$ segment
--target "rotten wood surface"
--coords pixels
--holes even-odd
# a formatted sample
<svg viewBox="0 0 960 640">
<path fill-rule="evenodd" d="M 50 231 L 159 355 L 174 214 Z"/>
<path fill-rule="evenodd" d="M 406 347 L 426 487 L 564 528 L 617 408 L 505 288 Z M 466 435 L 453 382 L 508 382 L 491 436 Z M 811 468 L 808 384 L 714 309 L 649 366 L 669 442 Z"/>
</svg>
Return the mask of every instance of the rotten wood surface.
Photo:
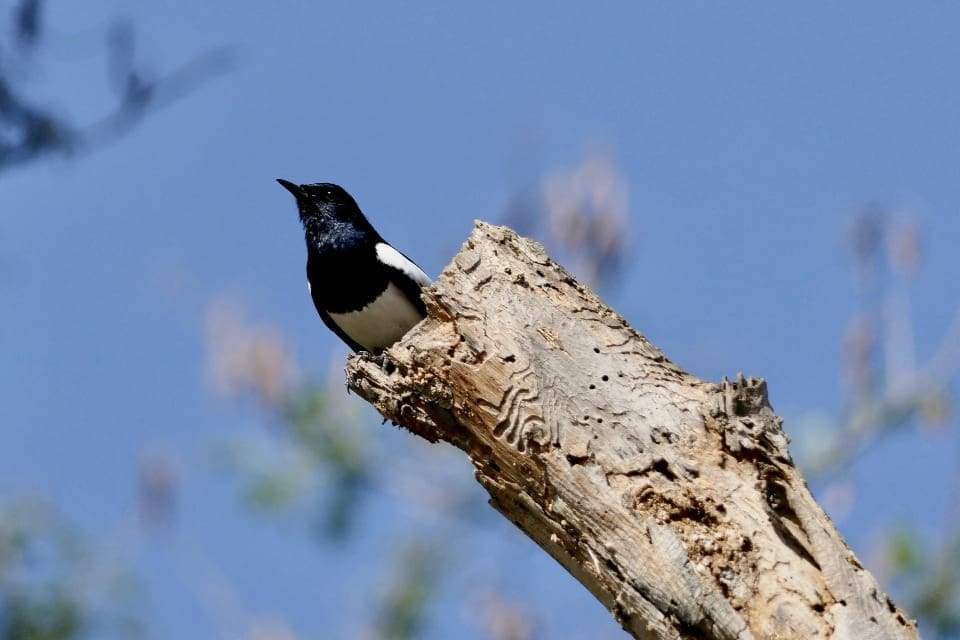
<svg viewBox="0 0 960 640">
<path fill-rule="evenodd" d="M 623 627 L 636 638 L 826 638 L 863 640 L 918 638 L 914 622 L 892 602 L 855 556 L 811 494 L 789 455 L 788 439 L 768 401 L 764 380 L 741 377 L 715 385 L 686 373 L 546 255 L 541 246 L 506 229 L 478 222 L 472 235 L 436 283 L 425 292 L 429 317 L 386 353 L 386 363 L 355 355 L 348 365 L 348 384 L 388 419 L 429 440 L 449 442 L 467 453 L 492 505 L 555 558 L 610 610 Z"/>
</svg>

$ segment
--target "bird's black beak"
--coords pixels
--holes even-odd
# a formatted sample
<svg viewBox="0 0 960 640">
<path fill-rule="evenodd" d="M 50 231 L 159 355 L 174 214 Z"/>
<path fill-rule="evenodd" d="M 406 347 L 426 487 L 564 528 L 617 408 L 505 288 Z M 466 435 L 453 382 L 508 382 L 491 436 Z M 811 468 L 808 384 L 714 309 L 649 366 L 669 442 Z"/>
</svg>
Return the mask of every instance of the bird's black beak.
<svg viewBox="0 0 960 640">
<path fill-rule="evenodd" d="M 286 189 L 297 198 L 299 198 L 303 195 L 299 186 L 289 181 L 282 179 L 275 180 L 282 186 Z"/>
</svg>

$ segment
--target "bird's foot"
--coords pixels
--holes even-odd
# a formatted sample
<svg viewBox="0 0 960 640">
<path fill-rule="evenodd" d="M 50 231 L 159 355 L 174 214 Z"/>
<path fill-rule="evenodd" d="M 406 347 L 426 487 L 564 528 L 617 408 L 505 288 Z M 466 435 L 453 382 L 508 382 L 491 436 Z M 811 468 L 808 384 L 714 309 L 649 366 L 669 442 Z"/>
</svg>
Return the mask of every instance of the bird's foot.
<svg viewBox="0 0 960 640">
<path fill-rule="evenodd" d="M 396 370 L 396 366 L 385 351 L 380 351 L 376 352 L 367 352 L 367 357 L 378 364 L 383 371 L 388 374 L 392 374 Z"/>
</svg>

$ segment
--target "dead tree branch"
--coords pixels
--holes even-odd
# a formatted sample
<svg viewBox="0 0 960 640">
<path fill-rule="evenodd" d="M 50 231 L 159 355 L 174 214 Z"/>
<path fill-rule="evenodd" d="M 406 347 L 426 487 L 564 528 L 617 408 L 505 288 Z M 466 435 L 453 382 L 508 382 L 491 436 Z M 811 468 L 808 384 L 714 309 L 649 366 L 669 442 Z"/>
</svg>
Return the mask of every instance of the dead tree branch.
<svg viewBox="0 0 960 640">
<path fill-rule="evenodd" d="M 481 223 L 437 283 L 424 294 L 430 316 L 388 352 L 386 366 L 361 356 L 352 358 L 347 369 L 349 385 L 390 420 L 431 441 L 444 440 L 466 452 L 495 507 L 563 565 L 606 606 L 635 638 L 828 638 L 866 640 L 918 637 L 914 623 L 891 601 L 857 559 L 812 496 L 789 455 L 787 437 L 768 402 L 765 381 L 753 378 L 712 384 L 684 372 L 545 254 L 541 246 L 506 229 Z"/>
</svg>

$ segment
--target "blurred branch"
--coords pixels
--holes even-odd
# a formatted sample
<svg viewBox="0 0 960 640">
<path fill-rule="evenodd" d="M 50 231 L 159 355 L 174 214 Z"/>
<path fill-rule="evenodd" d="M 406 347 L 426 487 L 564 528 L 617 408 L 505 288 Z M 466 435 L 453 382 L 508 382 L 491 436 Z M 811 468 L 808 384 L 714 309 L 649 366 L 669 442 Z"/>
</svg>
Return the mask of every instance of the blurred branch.
<svg viewBox="0 0 960 640">
<path fill-rule="evenodd" d="M 847 406 L 841 417 L 826 420 L 826 429 L 808 429 L 802 441 L 808 446 L 801 463 L 813 481 L 839 480 L 827 486 L 824 495 L 838 495 L 841 512 L 852 504 L 853 484 L 842 478 L 857 459 L 894 432 L 922 425 L 944 426 L 953 414 L 953 394 L 960 361 L 960 309 L 956 312 L 934 352 L 926 359 L 921 358 L 913 327 L 914 312 L 910 292 L 912 282 L 924 260 L 924 247 L 919 228 L 913 217 L 874 203 L 855 216 L 850 227 L 849 248 L 860 308 L 850 323 L 845 342 L 843 368 L 847 389 Z M 889 582 L 894 590 L 901 593 L 908 609 L 920 619 L 921 626 L 938 638 L 960 638 L 960 535 L 957 515 L 960 508 L 960 460 L 954 460 L 952 489 L 938 541 L 922 542 L 920 533 L 911 526 L 892 532 L 886 540 L 884 552 Z"/>
<path fill-rule="evenodd" d="M 218 47 L 194 57 L 173 71 L 165 74 L 152 75 L 139 68 L 135 61 L 135 40 L 130 25 L 117 21 L 111 29 L 106 43 L 107 71 L 117 94 L 113 108 L 94 123 L 78 125 L 31 100 L 22 92 L 16 79 L 20 75 L 23 60 L 29 58 L 43 37 L 42 2 L 38 0 L 22 0 L 13 8 L 14 55 L 0 58 L 0 171 L 28 163 L 52 154 L 67 154 L 90 151 L 109 143 L 126 134 L 150 112 L 171 104 L 192 93 L 213 78 L 238 68 L 238 50 L 226 47 Z"/>
<path fill-rule="evenodd" d="M 73 147 L 70 151 L 92 149 L 109 143 L 129 132 L 148 113 L 174 103 L 194 92 L 208 81 L 238 68 L 239 58 L 237 50 L 231 47 L 220 47 L 196 56 L 172 72 L 153 78 L 146 77 L 132 67 L 126 75 L 120 99 L 115 109 L 100 120 L 85 127 L 72 131 Z"/>
<path fill-rule="evenodd" d="M 40 19 L 42 6 L 40 0 L 22 0 L 19 5 L 14 8 L 14 21 L 17 44 L 22 48 L 28 48 L 33 46 L 39 38 L 41 27 Z"/>
<path fill-rule="evenodd" d="M 949 389 L 960 366 L 960 308 L 956 313 L 938 348 L 925 363 L 921 365 L 913 329 L 913 312 L 908 286 L 923 260 L 923 246 L 917 226 L 910 217 L 898 216 L 878 205 L 871 205 L 855 217 L 850 229 L 849 246 L 860 295 L 861 309 L 850 323 L 845 342 L 843 369 L 847 383 L 848 400 L 844 418 L 835 421 L 829 431 L 818 435 L 819 439 L 803 457 L 802 464 L 813 480 L 823 480 L 845 472 L 850 463 L 887 435 L 918 421 L 930 424 L 942 424 L 951 412 Z"/>
<path fill-rule="evenodd" d="M 572 263 L 571 270 L 590 286 L 599 287 L 614 284 L 621 274 L 628 246 L 629 212 L 629 193 L 626 180 L 618 165 L 608 153 L 592 150 L 573 168 L 555 173 L 540 181 L 536 189 L 518 192 L 508 209 L 506 219 L 508 225 L 535 236 L 545 236 L 549 247 L 555 249 L 562 260 Z"/>
</svg>

